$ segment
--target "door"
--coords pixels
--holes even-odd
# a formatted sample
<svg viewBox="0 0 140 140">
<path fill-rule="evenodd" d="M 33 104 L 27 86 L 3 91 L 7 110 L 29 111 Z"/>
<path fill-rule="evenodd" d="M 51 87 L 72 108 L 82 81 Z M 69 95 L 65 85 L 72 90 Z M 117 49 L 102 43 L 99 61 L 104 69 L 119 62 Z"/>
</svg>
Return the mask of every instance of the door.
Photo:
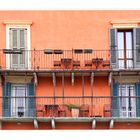
<svg viewBox="0 0 140 140">
<path fill-rule="evenodd" d="M 12 89 L 11 94 L 11 116 L 14 117 L 23 117 L 27 116 L 27 111 L 28 113 L 27 107 L 28 109 L 27 104 L 27 97 L 26 99 L 27 93 L 27 85 L 17 85 L 19 84 L 15 85 L 13 84 L 11 87 L 11 91 Z"/>
<path fill-rule="evenodd" d="M 118 61 L 119 69 L 122 69 L 133 68 L 133 47 L 132 43 L 133 45 L 132 38 L 132 30 L 123 30 L 119 31 L 119 29 L 117 33 L 118 47 Z"/>
<path fill-rule="evenodd" d="M 10 54 L 10 68 L 19 68 L 17 69 L 27 68 L 28 64 L 28 57 L 27 53 L 28 55 L 27 51 L 25 51 L 27 48 L 27 29 L 23 28 L 10 28 L 9 31 L 10 35 L 9 33 L 9 39 L 10 49 L 17 50 L 22 50 L 22 52 L 20 53 L 14 54 Z"/>
<path fill-rule="evenodd" d="M 121 84 L 120 86 L 119 84 L 119 88 L 120 102 L 119 100 L 120 106 L 120 117 L 136 117 L 136 99 L 134 98 L 135 96 L 135 85 L 133 84 Z"/>
</svg>

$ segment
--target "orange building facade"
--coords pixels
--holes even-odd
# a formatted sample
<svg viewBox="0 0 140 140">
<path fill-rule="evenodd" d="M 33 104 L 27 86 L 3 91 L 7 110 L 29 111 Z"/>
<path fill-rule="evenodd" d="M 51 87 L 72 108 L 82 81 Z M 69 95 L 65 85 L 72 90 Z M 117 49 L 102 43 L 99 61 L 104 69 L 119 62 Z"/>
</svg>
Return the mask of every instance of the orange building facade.
<svg viewBox="0 0 140 140">
<path fill-rule="evenodd" d="M 9 129 L 76 129 L 140 129 L 140 72 L 140 15 L 140 11 L 114 11 L 108 10 L 104 11 L 97 10 L 93 11 L 0 11 L 0 74 L 0 128 L 4 130 Z"/>
</svg>

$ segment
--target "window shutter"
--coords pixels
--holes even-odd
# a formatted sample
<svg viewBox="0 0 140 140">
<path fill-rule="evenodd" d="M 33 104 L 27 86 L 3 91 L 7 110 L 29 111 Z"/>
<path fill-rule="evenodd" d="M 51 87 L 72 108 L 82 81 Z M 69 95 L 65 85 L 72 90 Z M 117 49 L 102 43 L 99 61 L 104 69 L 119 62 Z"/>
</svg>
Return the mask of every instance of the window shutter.
<svg viewBox="0 0 140 140">
<path fill-rule="evenodd" d="M 134 67 L 136 68 L 140 68 L 140 28 L 134 28 L 133 31 L 133 42 L 134 46 L 133 44 L 134 48 Z"/>
<path fill-rule="evenodd" d="M 35 115 L 35 104 L 34 91 L 34 84 L 33 83 L 29 83 L 28 86 L 28 97 L 29 95 L 28 102 L 28 117 L 34 117 Z"/>
<path fill-rule="evenodd" d="M 110 59 L 111 63 L 111 66 L 114 70 L 114 68 L 118 68 L 118 61 L 117 57 L 118 59 L 117 48 L 118 44 L 117 46 L 118 42 L 117 44 L 117 29 L 113 28 L 111 28 L 110 31 L 110 47 L 111 59 L 110 57 L 111 61 Z"/>
<path fill-rule="evenodd" d="M 12 33 L 11 36 L 11 41 L 12 47 L 10 48 L 14 49 L 12 48 L 17 48 L 18 46 L 18 42 L 17 38 L 18 40 L 17 29 L 10 29 Z"/>
<path fill-rule="evenodd" d="M 3 91 L 3 109 L 2 107 L 3 111 L 3 117 L 10 117 L 11 115 L 11 97 L 10 99 L 11 93 L 11 84 L 10 83 L 6 83 L 6 88 L 4 84 L 2 88 L 4 89 L 2 89 Z"/>
<path fill-rule="evenodd" d="M 25 50 L 27 49 L 27 29 L 20 29 L 19 32 L 20 32 L 20 36 L 19 41 L 20 39 L 19 45 L 20 43 L 20 49 Z M 25 68 L 27 68 L 28 64 L 27 61 L 28 63 L 28 52 L 27 51 L 23 51 L 23 52 L 20 56 L 20 64 Z"/>
<path fill-rule="evenodd" d="M 119 117 L 119 109 L 120 111 L 119 106 L 119 97 L 118 99 L 119 95 L 119 87 L 118 83 L 114 83 L 113 86 L 113 91 L 112 104 L 112 116 L 115 117 Z M 117 98 L 116 99 L 116 97 L 117 97 Z"/>
<path fill-rule="evenodd" d="M 136 99 L 136 116 L 139 117 L 140 117 L 140 98 L 137 98 Z M 136 83 L 136 96 L 139 96 L 140 97 L 140 83 Z"/>
</svg>

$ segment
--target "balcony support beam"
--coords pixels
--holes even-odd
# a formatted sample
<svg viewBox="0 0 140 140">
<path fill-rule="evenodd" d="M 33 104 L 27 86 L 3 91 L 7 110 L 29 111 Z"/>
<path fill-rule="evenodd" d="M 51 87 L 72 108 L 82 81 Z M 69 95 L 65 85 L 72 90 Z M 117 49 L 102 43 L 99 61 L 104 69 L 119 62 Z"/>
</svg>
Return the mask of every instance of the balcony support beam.
<svg viewBox="0 0 140 140">
<path fill-rule="evenodd" d="M 33 122 L 34 122 L 34 128 L 37 129 L 38 129 L 38 122 L 35 118 Z"/>
<path fill-rule="evenodd" d="M 112 129 L 114 126 L 114 120 L 112 119 L 110 120 L 109 129 Z"/>
<path fill-rule="evenodd" d="M 91 85 L 93 85 L 94 81 L 94 72 L 91 72 Z"/>
<path fill-rule="evenodd" d="M 56 127 L 54 118 L 53 117 L 51 121 L 52 129 L 56 129 L 54 128 Z"/>
<path fill-rule="evenodd" d="M 95 129 L 96 127 L 96 120 L 94 118 L 92 121 L 92 129 Z"/>
<path fill-rule="evenodd" d="M 72 72 L 72 74 L 71 81 L 73 87 L 74 85 L 74 72 Z"/>
<path fill-rule="evenodd" d="M 53 93 L 54 91 L 53 95 L 54 93 L 54 97 L 55 99 L 56 93 L 56 77 L 55 73 L 52 73 L 53 85 L 54 89 Z M 55 100 L 54 99 L 54 104 L 55 104 Z"/>
<path fill-rule="evenodd" d="M 82 97 L 84 97 L 84 74 L 82 72 Z"/>
<path fill-rule="evenodd" d="M 64 73 L 62 73 L 62 92 L 63 104 L 64 106 Z"/>
<path fill-rule="evenodd" d="M 109 85 L 110 86 L 112 82 L 112 72 L 110 72 L 109 75 L 108 79 L 109 77 L 108 81 Z"/>
<path fill-rule="evenodd" d="M 34 77 L 34 85 L 37 86 L 38 84 L 37 74 L 35 72 L 33 73 Z"/>
</svg>

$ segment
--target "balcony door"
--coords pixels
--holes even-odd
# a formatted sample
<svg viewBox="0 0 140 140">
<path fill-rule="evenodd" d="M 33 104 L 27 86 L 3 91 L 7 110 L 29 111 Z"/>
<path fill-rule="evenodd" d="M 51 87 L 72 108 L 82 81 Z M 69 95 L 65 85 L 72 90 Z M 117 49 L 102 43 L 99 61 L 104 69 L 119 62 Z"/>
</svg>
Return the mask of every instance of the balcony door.
<svg viewBox="0 0 140 140">
<path fill-rule="evenodd" d="M 11 116 L 14 117 L 23 117 L 27 116 L 27 111 L 28 113 L 27 107 L 28 109 L 27 104 L 27 97 L 26 99 L 27 93 L 27 85 L 25 84 L 26 85 L 22 84 L 24 85 L 16 84 L 18 85 L 13 84 L 11 87 L 11 91 L 12 89 L 11 94 Z"/>
<path fill-rule="evenodd" d="M 133 84 L 122 84 L 120 85 L 119 86 L 119 90 L 120 102 L 119 100 L 120 106 L 120 117 L 136 117 L 136 99 L 134 98 L 135 96 L 135 85 Z"/>
<path fill-rule="evenodd" d="M 117 34 L 118 40 L 117 38 L 118 42 L 118 64 L 120 69 L 134 68 L 133 67 L 133 47 L 132 43 L 133 45 L 132 40 L 132 31 L 130 30 L 126 31 L 128 30 L 120 30 L 122 31 L 118 31 Z"/>
<path fill-rule="evenodd" d="M 9 49 L 16 50 L 22 50 L 21 53 L 19 53 L 9 54 L 10 60 L 9 58 L 10 62 L 10 68 L 20 69 L 24 69 L 27 68 L 28 64 L 28 52 L 24 50 L 27 50 L 27 29 L 25 28 L 9 28 Z"/>
</svg>

